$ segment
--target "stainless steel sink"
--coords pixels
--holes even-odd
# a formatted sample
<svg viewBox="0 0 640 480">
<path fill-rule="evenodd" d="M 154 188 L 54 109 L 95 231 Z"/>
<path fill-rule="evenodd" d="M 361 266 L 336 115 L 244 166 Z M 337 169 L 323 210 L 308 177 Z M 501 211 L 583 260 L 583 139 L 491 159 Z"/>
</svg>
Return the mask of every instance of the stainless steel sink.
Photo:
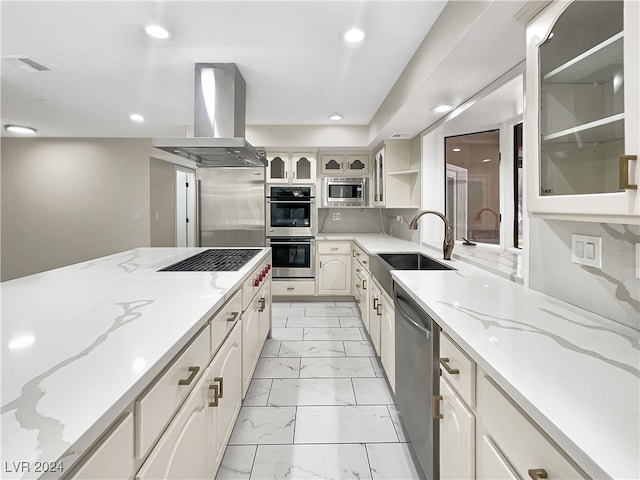
<svg viewBox="0 0 640 480">
<path fill-rule="evenodd" d="M 453 270 L 455 269 L 420 253 L 388 253 L 384 254 L 377 254 L 395 270 Z"/>
<path fill-rule="evenodd" d="M 393 282 L 391 274 L 391 270 L 456 270 L 456 269 L 432 258 L 417 252 L 403 252 L 399 253 L 381 253 L 370 256 L 370 269 L 371 273 L 391 298 L 393 296 Z"/>
</svg>

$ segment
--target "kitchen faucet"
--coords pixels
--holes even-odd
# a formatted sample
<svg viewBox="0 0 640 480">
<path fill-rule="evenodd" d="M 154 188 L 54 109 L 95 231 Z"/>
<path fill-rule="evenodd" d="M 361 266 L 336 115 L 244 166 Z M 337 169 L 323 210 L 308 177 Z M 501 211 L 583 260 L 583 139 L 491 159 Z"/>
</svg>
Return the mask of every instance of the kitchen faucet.
<svg viewBox="0 0 640 480">
<path fill-rule="evenodd" d="M 426 214 L 432 214 L 437 216 L 441 218 L 445 225 L 445 232 L 443 244 L 443 256 L 445 260 L 451 260 L 451 254 L 454 247 L 454 243 L 453 232 L 447 219 L 444 215 L 436 211 L 424 210 L 418 213 L 411 221 L 409 225 L 409 230 L 417 230 L 418 226 L 418 221 L 420 217 Z"/>
</svg>

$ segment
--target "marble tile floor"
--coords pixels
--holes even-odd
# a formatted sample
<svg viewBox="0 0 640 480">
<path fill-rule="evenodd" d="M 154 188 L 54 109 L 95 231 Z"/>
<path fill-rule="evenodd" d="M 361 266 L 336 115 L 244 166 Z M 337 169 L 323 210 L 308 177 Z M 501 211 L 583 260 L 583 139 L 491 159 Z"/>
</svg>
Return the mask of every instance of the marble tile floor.
<svg viewBox="0 0 640 480">
<path fill-rule="evenodd" d="M 351 302 L 293 302 L 272 304 L 272 339 L 267 340 L 217 475 L 217 480 L 266 479 L 300 480 L 319 479 L 398 480 L 419 479 L 400 426 L 394 400 L 361 319 L 356 304 Z"/>
</svg>

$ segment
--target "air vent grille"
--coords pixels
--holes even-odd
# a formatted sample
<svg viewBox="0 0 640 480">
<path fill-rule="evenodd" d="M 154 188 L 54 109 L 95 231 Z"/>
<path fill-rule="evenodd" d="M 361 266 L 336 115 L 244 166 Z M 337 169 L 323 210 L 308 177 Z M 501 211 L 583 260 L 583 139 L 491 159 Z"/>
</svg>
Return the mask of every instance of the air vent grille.
<svg viewBox="0 0 640 480">
<path fill-rule="evenodd" d="M 413 138 L 414 134 L 410 133 L 395 133 L 391 135 L 391 138 L 398 139 L 404 139 Z"/>
<path fill-rule="evenodd" d="M 35 73 L 40 72 L 52 71 L 53 69 L 42 64 L 32 59 L 27 56 L 19 55 L 13 56 L 3 56 L 2 60 L 4 64 L 11 67 L 20 69 L 24 71 Z"/>
</svg>

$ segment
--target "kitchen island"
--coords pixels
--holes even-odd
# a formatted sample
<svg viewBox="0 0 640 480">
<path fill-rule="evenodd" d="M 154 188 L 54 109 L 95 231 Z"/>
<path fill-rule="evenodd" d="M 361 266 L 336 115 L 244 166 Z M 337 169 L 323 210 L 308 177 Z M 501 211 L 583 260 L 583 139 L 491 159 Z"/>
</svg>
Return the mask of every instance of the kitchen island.
<svg viewBox="0 0 640 480">
<path fill-rule="evenodd" d="M 640 479 L 640 332 L 585 310 L 540 293 L 464 262 L 455 260 L 447 263 L 457 269 L 449 271 L 392 271 L 393 280 L 403 288 L 481 370 L 590 478 Z M 329 234 L 318 235 L 323 240 L 351 240 L 368 254 L 387 252 L 421 252 L 441 261 L 442 253 L 425 246 L 379 234 Z M 476 378 L 471 378 L 475 389 Z M 480 435 L 476 440 L 479 449 Z"/>
<path fill-rule="evenodd" d="M 238 271 L 214 272 L 158 272 L 162 268 L 201 252 L 207 248 L 139 248 L 98 259 L 21 278 L 0 284 L 2 305 L 2 478 L 56 478 L 67 474 L 82 455 L 118 418 L 185 347 L 219 309 L 251 279 L 255 269 L 262 266 L 270 257 L 270 249 L 264 247 Z"/>
</svg>

